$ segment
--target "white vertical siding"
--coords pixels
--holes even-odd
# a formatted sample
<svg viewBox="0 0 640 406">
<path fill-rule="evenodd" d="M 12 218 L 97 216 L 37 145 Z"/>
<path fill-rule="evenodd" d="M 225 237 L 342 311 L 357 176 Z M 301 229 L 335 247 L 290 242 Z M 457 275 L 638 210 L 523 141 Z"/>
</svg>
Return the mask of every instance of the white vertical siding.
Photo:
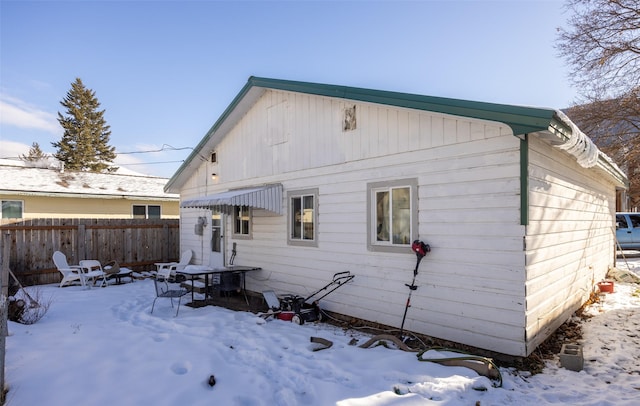
<svg viewBox="0 0 640 406">
<path fill-rule="evenodd" d="M 530 203 L 526 262 L 527 281 L 526 285 L 527 293 L 527 347 L 529 353 L 586 301 L 595 283 L 605 276 L 608 269 L 612 267 L 615 254 L 614 241 L 613 216 L 615 212 L 615 187 L 595 171 L 581 168 L 573 157 L 532 136 L 530 140 L 529 197 Z"/>
</svg>

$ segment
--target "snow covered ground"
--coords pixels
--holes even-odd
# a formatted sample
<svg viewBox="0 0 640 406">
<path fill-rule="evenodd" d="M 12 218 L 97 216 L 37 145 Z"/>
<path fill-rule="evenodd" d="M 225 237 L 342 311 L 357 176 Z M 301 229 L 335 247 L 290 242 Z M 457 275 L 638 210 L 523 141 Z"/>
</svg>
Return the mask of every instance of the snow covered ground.
<svg viewBox="0 0 640 406">
<path fill-rule="evenodd" d="M 52 284 L 28 291 L 50 306 L 44 318 L 31 326 L 10 322 L 7 344 L 5 381 L 9 389 L 7 405 L 215 405 L 228 406 L 422 405 L 640 405 L 640 285 L 615 283 L 615 293 L 603 295 L 603 300 L 590 306 L 585 312 L 592 317 L 583 322 L 584 370 L 576 372 L 561 368 L 557 359 L 549 360 L 542 373 L 535 375 L 502 367 L 503 387 L 492 387 L 492 381 L 470 369 L 417 361 L 416 354 L 379 346 L 366 349 L 358 347 L 370 337 L 354 331 L 347 331 L 322 323 L 308 323 L 301 326 L 281 320 L 266 321 L 248 312 L 237 312 L 212 306 L 195 309 L 182 305 L 177 318 L 167 299 L 158 299 L 153 315 L 149 312 L 155 294 L 152 280 L 148 279 L 129 284 L 88 290 L 75 286 L 61 289 Z M 334 342 L 332 347 L 317 351 L 318 345 L 310 342 L 310 337 L 320 337 Z M 629 259 L 629 266 L 639 273 L 640 259 Z M 215 375 L 215 386 L 207 384 L 211 375 Z"/>
</svg>

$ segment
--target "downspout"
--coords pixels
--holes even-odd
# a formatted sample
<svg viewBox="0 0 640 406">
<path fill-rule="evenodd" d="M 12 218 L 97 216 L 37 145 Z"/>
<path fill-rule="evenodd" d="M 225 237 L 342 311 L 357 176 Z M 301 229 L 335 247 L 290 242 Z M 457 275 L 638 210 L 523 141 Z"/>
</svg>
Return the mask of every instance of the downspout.
<svg viewBox="0 0 640 406">
<path fill-rule="evenodd" d="M 528 208 L 529 210 L 528 193 L 529 188 L 528 175 L 529 158 L 528 147 L 528 134 L 524 134 L 524 138 L 520 138 L 520 201 L 521 225 L 528 225 L 529 217 Z"/>
<path fill-rule="evenodd" d="M 520 139 L 520 215 L 520 224 L 523 225 L 525 230 L 522 239 L 524 266 L 523 270 L 526 278 L 527 268 L 527 247 L 526 245 L 527 231 L 526 231 L 529 219 L 529 201 L 528 197 L 529 185 L 529 178 L 528 173 L 529 161 L 528 140 L 529 134 L 525 133 Z M 525 346 L 525 353 L 529 354 L 528 347 L 528 336 L 526 327 L 528 322 L 527 310 L 528 284 L 524 282 L 524 294 L 525 312 L 523 322 L 524 322 L 523 335 Z"/>
</svg>

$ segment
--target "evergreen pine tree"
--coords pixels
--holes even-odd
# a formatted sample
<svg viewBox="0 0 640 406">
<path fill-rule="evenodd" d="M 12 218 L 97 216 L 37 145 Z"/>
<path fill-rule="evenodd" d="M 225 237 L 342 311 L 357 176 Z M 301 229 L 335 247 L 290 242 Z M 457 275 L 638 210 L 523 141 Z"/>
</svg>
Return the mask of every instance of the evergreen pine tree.
<svg viewBox="0 0 640 406">
<path fill-rule="evenodd" d="M 33 142 L 31 147 L 26 155 L 24 154 L 20 156 L 20 159 L 24 161 L 33 162 L 43 161 L 47 158 L 47 154 L 44 153 L 37 142 Z"/>
<path fill-rule="evenodd" d="M 66 108 L 66 115 L 58 114 L 58 120 L 64 130 L 61 141 L 52 143 L 57 150 L 54 157 L 64 163 L 66 169 L 72 170 L 98 172 L 112 172 L 118 168 L 110 166 L 116 156 L 115 147 L 109 146 L 110 126 L 106 124 L 104 117 L 105 110 L 99 110 L 100 104 L 95 96 L 95 92 L 85 87 L 80 78 L 76 78 L 61 105 Z"/>
</svg>

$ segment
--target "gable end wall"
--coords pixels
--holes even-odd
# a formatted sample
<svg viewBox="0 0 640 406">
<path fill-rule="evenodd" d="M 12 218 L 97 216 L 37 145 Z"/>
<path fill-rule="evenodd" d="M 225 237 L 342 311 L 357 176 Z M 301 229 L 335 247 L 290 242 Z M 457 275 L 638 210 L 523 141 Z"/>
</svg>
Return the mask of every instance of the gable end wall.
<svg viewBox="0 0 640 406">
<path fill-rule="evenodd" d="M 615 186 L 593 170 L 580 167 L 572 156 L 534 137 L 529 138 L 529 199 L 530 203 L 526 242 L 526 272 L 527 276 L 526 289 L 527 302 L 526 319 L 527 355 L 563 323 L 588 299 L 595 283 L 604 278 L 609 268 L 613 267 L 615 254 L 614 244 Z"/>
</svg>

